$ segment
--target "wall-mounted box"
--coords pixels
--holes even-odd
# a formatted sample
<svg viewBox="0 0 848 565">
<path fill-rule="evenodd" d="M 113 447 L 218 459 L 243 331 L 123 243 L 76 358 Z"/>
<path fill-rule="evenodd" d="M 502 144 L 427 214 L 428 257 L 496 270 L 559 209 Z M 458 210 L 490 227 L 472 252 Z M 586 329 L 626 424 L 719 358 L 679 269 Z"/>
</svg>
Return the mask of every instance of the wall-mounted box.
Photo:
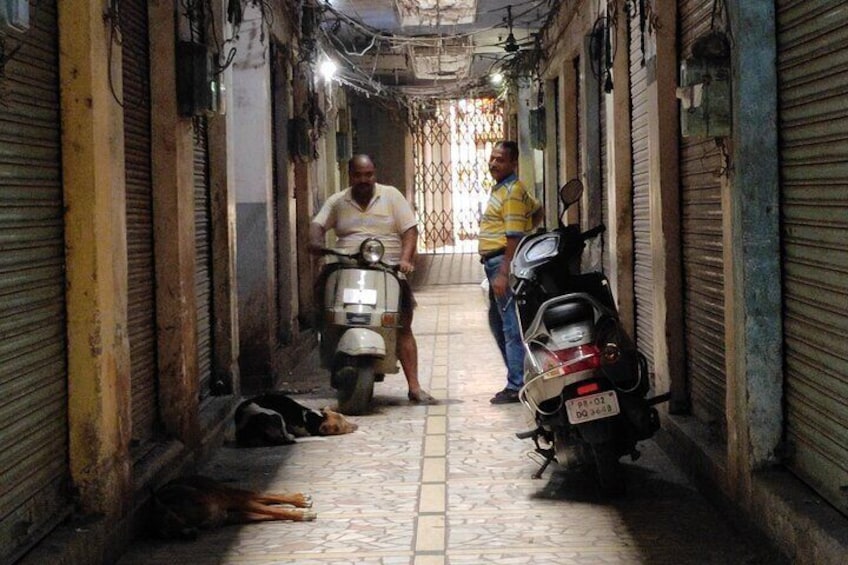
<svg viewBox="0 0 848 565">
<path fill-rule="evenodd" d="M 680 68 L 680 86 L 677 90 L 677 97 L 680 101 L 681 136 L 686 137 L 722 137 L 731 135 L 731 106 L 730 69 L 727 60 L 710 58 L 690 58 L 683 61 Z"/>
<path fill-rule="evenodd" d="M 188 117 L 210 113 L 218 113 L 221 109 L 221 90 L 219 77 L 216 71 L 216 58 L 206 45 L 194 42 L 184 41 L 179 41 L 177 45 L 176 58 L 176 78 L 178 110 L 181 116 Z"/>
<path fill-rule="evenodd" d="M 8 29 L 20 32 L 24 32 L 28 30 L 30 26 L 30 11 L 29 0 L 0 0 L 0 29 Z"/>
<path fill-rule="evenodd" d="M 304 118 L 292 118 L 288 120 L 289 149 L 290 157 L 301 162 L 307 162 L 312 160 L 314 153 L 314 147 L 311 138 L 309 122 Z"/>
<path fill-rule="evenodd" d="M 350 140 L 348 133 L 340 131 L 336 133 L 336 160 L 339 162 L 345 162 L 345 163 L 351 159 L 352 155 Z"/>
<path fill-rule="evenodd" d="M 530 143 L 533 148 L 539 150 L 544 150 L 546 145 L 546 122 L 545 109 L 542 105 L 538 107 L 530 109 L 529 116 L 529 121 Z"/>
</svg>

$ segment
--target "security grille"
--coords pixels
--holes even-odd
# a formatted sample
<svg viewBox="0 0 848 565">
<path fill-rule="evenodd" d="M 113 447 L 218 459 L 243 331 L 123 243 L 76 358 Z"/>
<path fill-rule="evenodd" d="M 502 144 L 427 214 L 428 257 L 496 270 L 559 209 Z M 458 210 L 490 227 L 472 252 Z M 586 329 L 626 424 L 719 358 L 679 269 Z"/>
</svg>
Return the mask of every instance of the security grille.
<svg viewBox="0 0 848 565">
<path fill-rule="evenodd" d="M 441 101 L 427 109 L 418 109 L 414 115 L 413 140 L 413 155 L 415 171 L 415 200 L 419 223 L 419 251 L 430 253 L 476 253 L 480 218 L 486 204 L 493 181 L 488 172 L 488 158 L 494 144 L 503 138 L 503 111 L 501 103 L 494 98 Z"/>
</svg>

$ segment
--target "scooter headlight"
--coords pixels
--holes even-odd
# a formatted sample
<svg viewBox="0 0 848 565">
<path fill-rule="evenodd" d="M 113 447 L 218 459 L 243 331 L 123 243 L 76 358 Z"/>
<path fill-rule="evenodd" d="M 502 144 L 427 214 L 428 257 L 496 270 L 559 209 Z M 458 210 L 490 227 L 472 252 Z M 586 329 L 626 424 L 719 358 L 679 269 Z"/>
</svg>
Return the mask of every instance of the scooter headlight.
<svg viewBox="0 0 848 565">
<path fill-rule="evenodd" d="M 529 263 L 544 260 L 557 255 L 559 239 L 556 234 L 548 234 L 531 242 L 524 252 L 525 260 Z"/>
<path fill-rule="evenodd" d="M 384 246 L 378 239 L 370 238 L 363 241 L 360 247 L 360 253 L 364 261 L 370 264 L 372 264 L 380 262 L 384 254 L 385 250 Z"/>
</svg>

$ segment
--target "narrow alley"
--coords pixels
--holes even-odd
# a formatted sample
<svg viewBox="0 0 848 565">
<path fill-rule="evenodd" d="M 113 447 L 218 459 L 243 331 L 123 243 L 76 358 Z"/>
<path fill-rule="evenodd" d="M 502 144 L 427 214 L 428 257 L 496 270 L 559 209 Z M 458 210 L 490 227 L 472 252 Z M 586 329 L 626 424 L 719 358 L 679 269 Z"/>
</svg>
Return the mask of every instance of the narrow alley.
<svg viewBox="0 0 848 565">
<path fill-rule="evenodd" d="M 419 344 L 422 383 L 442 402 L 437 406 L 409 406 L 402 375 L 389 375 L 376 388 L 374 413 L 355 419 L 360 429 L 351 435 L 302 439 L 292 446 L 238 450 L 228 441 L 202 469 L 203 473 L 241 487 L 272 492 L 301 491 L 311 494 L 318 517 L 314 522 L 271 522 L 229 527 L 203 533 L 193 542 L 135 541 L 119 565 L 272 563 L 419 565 L 630 563 L 773 564 L 783 560 L 770 547 L 743 532 L 694 488 L 652 440 L 642 443 L 642 458 L 626 465 L 629 491 L 625 498 L 609 501 L 600 498 L 588 476 L 549 468 L 541 480 L 530 478 L 539 465 L 530 458 L 531 442 L 518 440 L 513 434 L 527 426 L 522 405 L 490 405 L 491 394 L 503 386 L 502 363 L 486 326 L 485 296 L 478 284 L 420 286 L 414 326 Z M 334 402 L 325 372 L 303 369 L 288 381 L 303 403 L 317 408 Z"/>
</svg>

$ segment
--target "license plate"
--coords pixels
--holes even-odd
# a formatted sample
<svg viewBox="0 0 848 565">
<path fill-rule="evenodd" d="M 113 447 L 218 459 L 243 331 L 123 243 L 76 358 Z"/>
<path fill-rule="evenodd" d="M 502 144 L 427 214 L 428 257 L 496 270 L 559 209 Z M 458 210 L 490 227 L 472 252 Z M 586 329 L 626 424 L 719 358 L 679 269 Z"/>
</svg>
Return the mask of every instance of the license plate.
<svg viewBox="0 0 848 565">
<path fill-rule="evenodd" d="M 617 399 L 617 394 L 613 391 L 607 391 L 599 393 L 567 400 L 565 404 L 569 421 L 572 424 L 579 424 L 595 420 L 614 416 L 620 413 L 620 408 Z"/>
<path fill-rule="evenodd" d="M 374 289 L 365 289 L 345 288 L 343 291 L 343 300 L 344 304 L 352 304 L 373 305 L 377 305 L 377 291 Z"/>
</svg>

